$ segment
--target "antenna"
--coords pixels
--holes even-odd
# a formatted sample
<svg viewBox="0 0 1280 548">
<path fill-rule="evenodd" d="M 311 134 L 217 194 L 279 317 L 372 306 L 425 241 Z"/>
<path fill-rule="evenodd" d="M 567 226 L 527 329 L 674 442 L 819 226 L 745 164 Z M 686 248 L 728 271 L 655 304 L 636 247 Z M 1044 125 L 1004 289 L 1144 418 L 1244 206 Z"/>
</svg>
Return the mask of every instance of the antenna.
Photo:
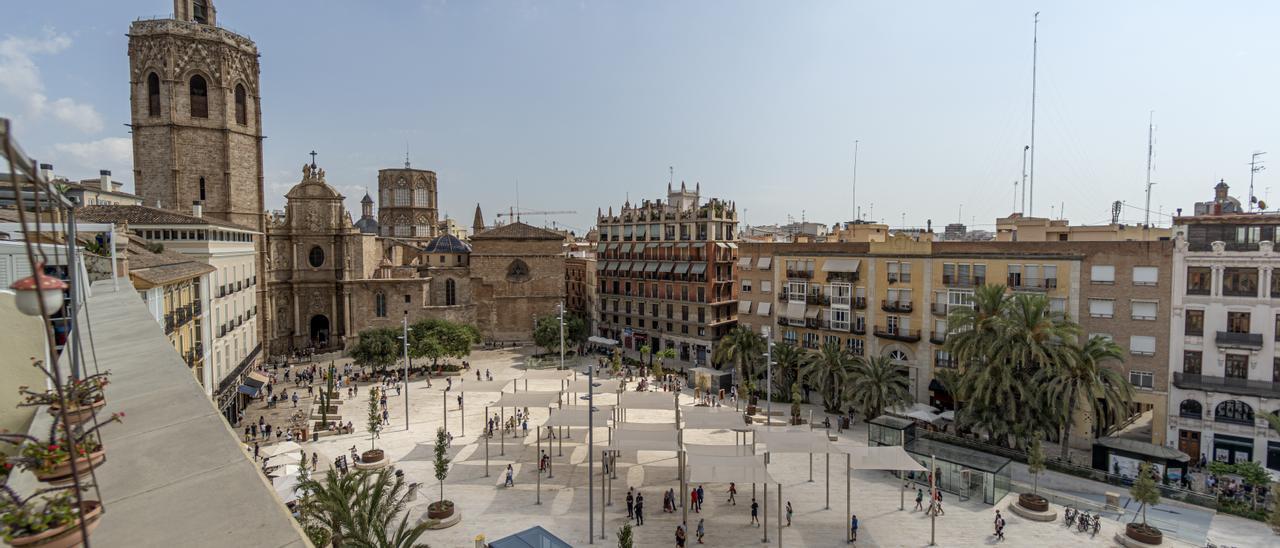
<svg viewBox="0 0 1280 548">
<path fill-rule="evenodd" d="M 1146 201 L 1144 227 L 1150 227 L 1150 208 L 1152 188 L 1154 184 L 1151 179 L 1153 156 L 1154 131 L 1153 118 L 1154 111 L 1149 111 L 1148 149 L 1146 176 Z"/>
<path fill-rule="evenodd" d="M 1257 200 L 1254 194 L 1254 175 L 1258 172 L 1265 170 L 1265 166 L 1261 165 L 1265 162 L 1257 159 L 1261 156 L 1267 153 L 1263 151 L 1256 151 L 1251 155 L 1250 168 L 1249 206 L 1251 212 L 1257 202 Z"/>
<path fill-rule="evenodd" d="M 669 166 L 669 187 L 672 183 L 673 185 L 674 172 L 674 168 L 673 166 Z"/>
<path fill-rule="evenodd" d="M 1016 210 L 1020 213 L 1026 214 L 1026 205 L 1027 179 L 1028 175 L 1027 170 L 1027 164 L 1028 152 L 1030 149 L 1030 145 L 1024 145 L 1022 157 L 1022 176 L 1021 183 L 1022 187 L 1021 202 L 1021 208 Z"/>
<path fill-rule="evenodd" d="M 963 204 L 959 204 L 958 207 L 958 214 L 957 221 L 958 223 L 962 223 L 963 214 Z"/>
<path fill-rule="evenodd" d="M 515 182 L 515 200 L 516 202 L 515 207 L 512 211 L 513 215 L 514 213 L 515 222 L 520 222 L 519 211 L 520 211 L 519 200 L 519 181 L 517 176 Z"/>
<path fill-rule="evenodd" d="M 1111 212 L 1111 224 L 1119 224 L 1120 216 L 1123 203 L 1119 200 L 1117 200 L 1112 203 Z M 1148 215 L 1149 217 L 1149 210 Z"/>
<path fill-rule="evenodd" d="M 404 164 L 406 170 L 410 168 L 409 152 L 409 145 L 407 141 L 406 143 L 406 149 L 405 160 Z"/>
<path fill-rule="evenodd" d="M 1019 181 L 1015 180 L 1013 183 L 1014 190 L 1013 193 L 1013 201 L 1012 212 L 1018 212 L 1018 189 Z"/>
<path fill-rule="evenodd" d="M 857 163 L 858 157 L 859 140 L 855 140 L 852 187 L 852 200 L 854 219 L 855 223 L 858 219 L 858 210 L 856 202 Z"/>
<path fill-rule="evenodd" d="M 1038 57 L 1038 19 L 1039 11 L 1034 13 L 1033 46 L 1033 68 L 1031 102 L 1031 128 L 1030 143 L 1028 147 L 1030 154 L 1030 174 L 1029 191 L 1030 197 L 1028 201 L 1028 207 L 1027 211 L 1028 215 L 1034 215 L 1034 175 L 1035 153 L 1035 136 L 1037 67 Z"/>
</svg>

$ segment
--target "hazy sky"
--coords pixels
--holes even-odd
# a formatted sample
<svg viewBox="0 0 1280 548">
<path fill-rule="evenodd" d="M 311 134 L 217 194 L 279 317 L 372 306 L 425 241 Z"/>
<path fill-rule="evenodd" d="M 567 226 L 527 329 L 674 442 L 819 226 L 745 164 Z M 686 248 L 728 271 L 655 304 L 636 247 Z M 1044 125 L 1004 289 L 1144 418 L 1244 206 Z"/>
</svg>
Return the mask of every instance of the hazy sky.
<svg viewBox="0 0 1280 548">
<path fill-rule="evenodd" d="M 857 200 L 865 215 L 897 225 L 946 224 L 960 217 L 981 227 L 1012 211 L 1030 119 L 1032 12 L 1041 11 L 1035 214 L 1059 212 L 1081 225 L 1107 222 L 1112 200 L 1126 200 L 1125 220 L 1142 221 L 1148 112 L 1154 109 L 1157 128 L 1153 206 L 1167 213 L 1210 195 L 1212 183 L 1224 177 L 1238 195 L 1247 193 L 1250 153 L 1264 149 L 1280 165 L 1280 31 L 1280 2 L 594 2 L 394 2 L 217 0 L 219 23 L 256 40 L 261 56 L 268 208 L 279 208 L 312 149 L 356 215 L 364 186 L 376 187 L 376 169 L 401 165 L 407 142 L 413 164 L 439 173 L 441 209 L 469 225 L 477 201 L 489 217 L 514 205 L 517 179 L 525 208 L 578 211 L 551 219 L 578 230 L 593 225 L 596 208 L 664 195 L 670 165 L 678 181 L 701 182 L 704 195 L 736 200 L 750 224 L 785 222 L 788 216 L 829 223 L 851 219 L 854 140 L 860 140 Z M 6 4 L 0 26 L 0 115 L 15 117 L 27 152 L 74 178 L 95 176 L 105 166 L 131 185 L 126 32 L 134 17 L 164 15 L 173 8 L 166 0 L 49 1 Z M 1279 166 L 1257 175 L 1259 197 L 1273 187 L 1280 204 Z"/>
</svg>

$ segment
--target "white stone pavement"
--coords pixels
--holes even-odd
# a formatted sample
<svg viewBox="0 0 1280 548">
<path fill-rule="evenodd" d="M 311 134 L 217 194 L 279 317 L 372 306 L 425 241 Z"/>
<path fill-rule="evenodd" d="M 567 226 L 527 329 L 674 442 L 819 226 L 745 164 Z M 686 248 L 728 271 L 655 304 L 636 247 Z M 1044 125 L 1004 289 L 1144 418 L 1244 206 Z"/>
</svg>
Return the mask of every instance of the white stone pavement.
<svg viewBox="0 0 1280 548">
<path fill-rule="evenodd" d="M 538 476 L 533 436 L 506 438 L 505 456 L 500 456 L 497 436 L 490 441 L 490 477 L 484 477 L 483 404 L 498 396 L 472 393 L 466 396 L 466 431 L 462 434 L 455 392 L 447 394 L 448 428 L 454 435 L 455 460 L 444 488 L 446 498 L 454 501 L 463 521 L 450 528 L 428 532 L 424 539 L 433 546 L 470 547 L 478 534 L 493 540 L 538 524 L 575 546 L 588 546 L 588 508 L 585 429 L 578 429 L 563 445 L 563 457 L 552 448 L 554 478 L 541 477 L 541 505 L 536 505 Z M 843 455 L 831 457 L 830 509 L 824 509 L 824 455 L 814 456 L 814 482 L 809 482 L 809 457 L 805 454 L 772 455 L 769 473 L 782 481 L 782 501 L 794 504 L 793 524 L 777 536 L 777 489 L 770 486 L 768 505 L 769 545 L 790 547 L 833 546 L 845 544 L 845 480 Z M 995 512 L 1017 498 L 1012 494 L 994 508 L 976 500 L 961 502 L 947 493 L 944 516 L 936 518 L 936 546 L 996 545 L 1049 547 L 1112 546 L 1118 524 L 1107 520 L 1096 537 L 1070 531 L 1060 523 L 1029 522 L 1005 510 L 1006 541 L 994 540 L 992 523 Z M 605 507 L 605 540 L 600 539 L 600 472 L 598 458 L 595 470 L 595 545 L 616 547 L 616 531 L 625 521 L 625 494 L 629 485 L 645 495 L 646 522 L 635 530 L 636 546 L 674 546 L 674 533 L 680 514 L 662 513 L 662 492 L 679 488 L 673 454 L 639 453 L 641 466 L 620 461 L 609 507 Z M 389 394 L 390 425 L 376 442 L 409 480 L 424 484 L 411 511 L 414 518 L 424 513 L 426 504 L 440 498 L 429 451 L 442 415 L 442 381 L 433 380 L 433 389 L 422 380 L 410 383 L 408 431 L 404 424 L 404 398 Z M 855 472 L 851 479 L 852 511 L 861 520 L 857 546 L 929 546 L 931 520 L 922 512 L 914 512 L 911 492 L 906 495 L 905 511 L 899 510 L 901 483 L 885 472 Z M 751 485 L 738 486 L 738 505 L 727 505 L 726 485 L 703 485 L 708 497 L 701 513 L 688 513 L 691 533 L 700 518 L 705 520 L 707 546 L 762 546 L 762 529 L 750 526 Z M 352 445 L 361 451 L 370 447 L 369 435 L 363 433 L 367 404 L 363 386 L 357 399 L 342 402 L 341 415 L 355 424 L 356 434 L 326 438 L 303 445 L 330 458 L 347 453 Z M 520 348 L 475 352 L 470 359 L 473 369 L 490 369 L 496 380 L 516 379 L 522 372 L 514 367 L 523 360 Z M 1210 537 L 1230 539 L 1232 546 L 1277 546 L 1276 541 L 1262 525 L 1243 520 L 1221 522 L 1236 533 Z M 734 443 L 733 432 L 688 431 L 685 443 Z M 674 414 L 670 411 L 629 410 L 629 422 L 670 422 Z M 862 425 L 840 436 L 860 444 L 866 443 L 866 429 Z M 515 488 L 503 487 L 504 468 L 512 462 L 517 472 Z M 557 381 L 529 381 L 529 390 L 556 390 Z M 422 460 L 403 461 L 422 442 Z M 596 429 L 596 444 L 604 444 L 607 428 Z M 532 409 L 534 419 L 546 418 L 546 409 Z M 602 403 L 613 403 L 613 396 L 603 396 Z M 763 511 L 763 489 L 758 492 Z M 687 392 L 681 401 L 693 400 Z"/>
</svg>

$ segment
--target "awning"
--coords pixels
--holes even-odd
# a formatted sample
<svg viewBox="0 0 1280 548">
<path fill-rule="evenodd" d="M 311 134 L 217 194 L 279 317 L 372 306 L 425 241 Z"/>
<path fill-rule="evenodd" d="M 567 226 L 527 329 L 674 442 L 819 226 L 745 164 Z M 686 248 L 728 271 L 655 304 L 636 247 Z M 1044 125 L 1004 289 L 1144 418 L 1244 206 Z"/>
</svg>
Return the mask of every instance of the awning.
<svg viewBox="0 0 1280 548">
<path fill-rule="evenodd" d="M 772 259 L 771 255 L 765 257 L 761 257 L 758 262 L 757 267 L 759 269 L 766 269 L 770 268 Z"/>
<path fill-rule="evenodd" d="M 688 458 L 689 482 L 703 484 L 728 483 L 732 482 L 742 485 L 760 483 L 764 484 L 777 483 L 768 472 L 762 456 L 718 456 L 690 454 Z"/>
<path fill-rule="evenodd" d="M 644 243 L 636 243 L 633 251 L 636 253 L 641 253 L 646 248 L 646 244 Z"/>
<path fill-rule="evenodd" d="M 619 380 L 604 380 L 597 378 L 593 378 L 593 384 L 598 385 L 593 388 L 594 395 L 612 394 L 618 392 L 621 384 Z M 583 394 L 587 393 L 588 387 L 588 382 L 586 376 L 580 375 L 576 380 L 572 380 L 566 383 L 564 390 L 567 392 Z"/>
<path fill-rule="evenodd" d="M 562 380 L 573 376 L 575 371 L 568 369 L 530 369 L 524 371 L 520 378 L 531 380 Z"/>
<path fill-rule="evenodd" d="M 623 253 L 627 253 L 631 251 L 632 245 L 631 243 L 623 243 L 620 251 Z"/>
<path fill-rule="evenodd" d="M 791 319 L 800 320 L 805 317 L 805 303 L 796 303 L 788 302 L 784 317 Z"/>
<path fill-rule="evenodd" d="M 734 430 L 743 431 L 753 429 L 754 425 L 748 423 L 742 412 L 734 411 L 715 410 L 709 407 L 683 407 L 681 414 L 686 429 Z M 740 446 L 728 446 L 732 447 L 742 447 Z"/>
<path fill-rule="evenodd" d="M 598 336 L 592 336 L 588 338 L 588 342 L 594 344 L 615 346 L 620 342 L 616 340 Z"/>
<path fill-rule="evenodd" d="M 690 265 L 687 263 L 680 263 L 675 266 L 674 273 L 680 275 L 687 274 L 689 270 Z"/>
<path fill-rule="evenodd" d="M 675 266 L 675 262 L 665 261 L 661 263 L 659 273 L 672 273 Z"/>
<path fill-rule="evenodd" d="M 804 316 L 808 319 L 816 319 L 820 313 L 820 309 L 817 307 L 812 307 L 814 308 L 807 309 Z"/>
<path fill-rule="evenodd" d="M 608 261 L 605 270 L 608 272 L 612 272 L 616 271 L 618 263 L 617 261 Z"/>
<path fill-rule="evenodd" d="M 668 392 L 628 392 L 621 393 L 619 401 L 619 407 L 630 409 L 647 409 L 674 410 L 675 406 L 674 393 Z"/>
<path fill-rule="evenodd" d="M 603 253 L 606 249 L 608 244 L 604 243 L 599 243 L 597 247 L 597 252 L 599 253 Z"/>
<path fill-rule="evenodd" d="M 248 385 L 242 385 L 238 387 L 237 391 L 241 394 L 247 395 L 251 398 L 256 398 L 259 392 L 259 389 Z"/>
<path fill-rule="evenodd" d="M 570 406 L 558 409 L 552 409 L 547 420 L 541 426 L 562 427 L 568 427 L 609 426 L 612 412 L 612 406 L 600 405 L 595 406 L 596 411 L 589 414 L 586 406 Z"/>
<path fill-rule="evenodd" d="M 862 447 L 846 447 L 846 451 L 851 454 L 849 469 L 854 470 L 872 470 L 927 471 L 927 469 L 910 456 L 902 446 Z"/>
<path fill-rule="evenodd" d="M 689 246 L 689 244 L 685 243 L 677 243 L 675 247 L 678 248 L 688 248 Z"/>
<path fill-rule="evenodd" d="M 727 243 L 727 246 L 732 249 L 737 249 L 738 247 L 735 243 L 731 242 Z"/>
<path fill-rule="evenodd" d="M 756 429 L 756 435 L 761 443 L 765 444 L 769 453 L 841 453 L 846 452 L 831 443 L 825 431 L 797 430 L 766 430 Z"/>
<path fill-rule="evenodd" d="M 672 248 L 674 244 L 667 242 L 665 242 L 660 244 L 661 249 L 662 248 Z"/>
<path fill-rule="evenodd" d="M 763 316 L 770 316 L 772 301 L 765 301 L 760 303 L 759 307 L 757 309 L 757 314 Z"/>
<path fill-rule="evenodd" d="M 726 248 L 728 247 L 725 243 L 721 242 L 716 242 L 715 245 L 719 248 Z"/>
<path fill-rule="evenodd" d="M 490 406 L 495 407 L 508 408 L 506 407 L 518 408 L 529 407 L 533 408 L 548 407 L 558 402 L 561 395 L 559 391 L 528 391 L 530 392 L 507 393 L 503 393 L 501 399 Z"/>
<path fill-rule="evenodd" d="M 634 263 L 631 261 L 624 261 L 620 263 L 618 271 L 623 272 L 630 272 L 632 269 Z"/>
<path fill-rule="evenodd" d="M 607 270 L 607 266 L 608 262 L 606 261 L 599 261 L 596 266 L 597 270 L 602 271 Z"/>
<path fill-rule="evenodd" d="M 825 260 L 821 270 L 824 272 L 857 272 L 860 263 L 859 259 L 847 259 L 833 258 Z"/>
<path fill-rule="evenodd" d="M 267 457 L 271 457 L 282 454 L 289 453 L 298 453 L 302 448 L 299 444 L 289 441 L 263 447 L 260 451 L 260 456 Z"/>
<path fill-rule="evenodd" d="M 740 300 L 738 303 L 738 314 L 750 314 L 752 307 L 752 301 L 748 301 Z"/>
<path fill-rule="evenodd" d="M 464 379 L 463 382 L 454 383 L 453 390 L 464 392 L 494 392 L 492 393 L 502 392 L 507 386 L 511 384 L 510 380 L 500 381 L 476 381 L 466 382 Z"/>
<path fill-rule="evenodd" d="M 695 263 L 691 265 L 690 275 L 698 275 L 706 273 L 706 263 Z"/>
<path fill-rule="evenodd" d="M 266 384 L 269 379 L 263 374 L 256 372 L 250 372 L 245 379 L 244 384 L 256 388 L 260 388 Z"/>
<path fill-rule="evenodd" d="M 644 267 L 644 272 L 648 273 L 652 273 L 656 272 L 660 264 L 659 262 L 655 261 L 651 262 L 646 262 L 645 269 Z"/>
<path fill-rule="evenodd" d="M 740 268 L 749 268 L 752 262 L 751 257 L 740 257 L 736 264 Z"/>
</svg>

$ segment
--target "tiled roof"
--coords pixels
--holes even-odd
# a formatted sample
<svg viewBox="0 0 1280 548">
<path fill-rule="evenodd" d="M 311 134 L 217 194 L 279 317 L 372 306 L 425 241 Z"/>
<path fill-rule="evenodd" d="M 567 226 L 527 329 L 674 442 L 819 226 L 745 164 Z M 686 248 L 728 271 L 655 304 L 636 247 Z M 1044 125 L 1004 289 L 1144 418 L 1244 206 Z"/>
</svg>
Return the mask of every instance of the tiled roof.
<svg viewBox="0 0 1280 548">
<path fill-rule="evenodd" d="M 484 239 L 505 239 L 528 240 L 564 240 L 563 236 L 554 232 L 519 222 L 514 222 L 477 233 L 471 236 L 471 240 Z"/>
<path fill-rule="evenodd" d="M 126 221 L 131 225 L 205 225 L 246 230 L 248 228 L 232 223 L 207 217 L 197 217 L 146 206 L 134 205 L 89 205 L 76 210 L 78 219 L 89 222 L 115 222 Z"/>
<path fill-rule="evenodd" d="M 158 253 L 151 251 L 140 237 L 129 236 L 124 252 L 128 255 L 130 276 L 153 286 L 160 286 L 195 277 L 215 271 L 214 267 L 193 259 L 179 252 L 163 249 Z"/>
<path fill-rule="evenodd" d="M 451 234 L 446 234 L 433 239 L 427 243 L 423 250 L 429 253 L 470 253 L 472 247 Z"/>
</svg>

